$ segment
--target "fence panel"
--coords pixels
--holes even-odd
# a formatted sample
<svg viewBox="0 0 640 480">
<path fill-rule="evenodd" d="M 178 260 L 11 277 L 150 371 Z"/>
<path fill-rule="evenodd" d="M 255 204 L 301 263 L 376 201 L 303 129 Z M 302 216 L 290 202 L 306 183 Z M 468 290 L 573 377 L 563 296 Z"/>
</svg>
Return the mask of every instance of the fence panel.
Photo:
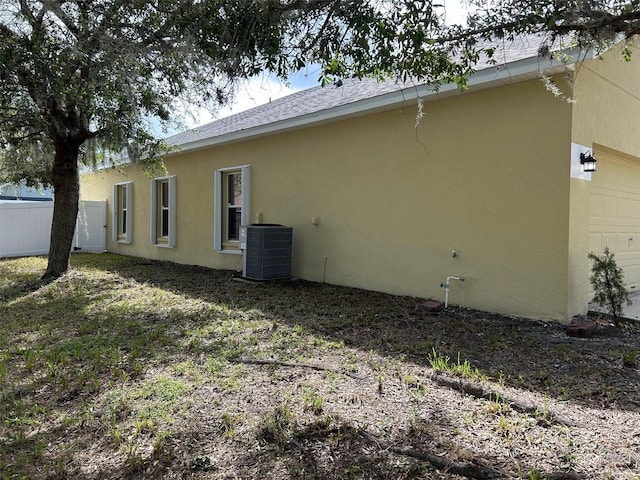
<svg viewBox="0 0 640 480">
<path fill-rule="evenodd" d="M 24 256 L 46 254 L 49 249 L 51 224 L 53 212 L 53 202 L 1 202 L 0 207 L 0 257 Z"/>
<path fill-rule="evenodd" d="M 38 202 L 19 201 L 15 202 L 0 202 L 0 257 L 9 257 L 47 254 L 49 250 L 51 225 L 53 213 L 53 202 Z M 72 250 L 100 252 L 106 251 L 106 201 L 81 201 Z"/>
</svg>

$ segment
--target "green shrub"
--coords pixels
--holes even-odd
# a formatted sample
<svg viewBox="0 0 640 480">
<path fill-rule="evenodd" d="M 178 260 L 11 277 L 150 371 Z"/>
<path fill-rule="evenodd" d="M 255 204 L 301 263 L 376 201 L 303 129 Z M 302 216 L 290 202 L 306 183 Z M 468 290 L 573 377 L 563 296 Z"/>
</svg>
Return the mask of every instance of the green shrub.
<svg viewBox="0 0 640 480">
<path fill-rule="evenodd" d="M 624 283 L 624 277 L 622 268 L 618 267 L 614 259 L 614 254 L 609 251 L 608 247 L 605 247 L 602 257 L 590 252 L 588 256 L 593 262 L 590 280 L 595 292 L 593 301 L 599 304 L 600 308 L 606 305 L 607 311 L 612 315 L 616 325 L 623 312 L 622 306 L 624 301 L 628 306 L 632 303 L 629 298 Z"/>
</svg>

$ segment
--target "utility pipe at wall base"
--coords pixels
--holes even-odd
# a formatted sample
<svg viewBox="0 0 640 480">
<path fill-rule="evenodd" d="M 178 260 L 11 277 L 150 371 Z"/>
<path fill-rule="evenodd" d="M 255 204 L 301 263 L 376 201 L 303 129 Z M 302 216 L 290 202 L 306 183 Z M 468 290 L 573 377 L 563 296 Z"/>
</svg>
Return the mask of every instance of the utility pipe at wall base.
<svg viewBox="0 0 640 480">
<path fill-rule="evenodd" d="M 324 256 L 322 270 L 321 283 L 324 284 L 325 282 L 326 267 L 327 261 L 327 256 Z"/>
<path fill-rule="evenodd" d="M 450 280 L 457 280 L 462 282 L 465 280 L 464 277 L 456 276 L 448 276 L 445 283 L 440 283 L 440 287 L 445 289 L 445 301 L 444 308 L 446 309 L 448 306 L 448 300 L 450 285 Z"/>
</svg>

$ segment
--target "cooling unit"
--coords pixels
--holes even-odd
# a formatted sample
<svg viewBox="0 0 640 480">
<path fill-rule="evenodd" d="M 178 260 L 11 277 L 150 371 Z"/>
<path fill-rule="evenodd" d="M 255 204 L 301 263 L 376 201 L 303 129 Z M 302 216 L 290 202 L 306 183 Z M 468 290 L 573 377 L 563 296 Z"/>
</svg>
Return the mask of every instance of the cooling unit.
<svg viewBox="0 0 640 480">
<path fill-rule="evenodd" d="M 270 224 L 254 224 L 240 227 L 240 245 L 243 252 L 243 276 L 248 279 L 263 280 L 283 279 L 291 277 L 292 235 L 292 227 Z"/>
</svg>

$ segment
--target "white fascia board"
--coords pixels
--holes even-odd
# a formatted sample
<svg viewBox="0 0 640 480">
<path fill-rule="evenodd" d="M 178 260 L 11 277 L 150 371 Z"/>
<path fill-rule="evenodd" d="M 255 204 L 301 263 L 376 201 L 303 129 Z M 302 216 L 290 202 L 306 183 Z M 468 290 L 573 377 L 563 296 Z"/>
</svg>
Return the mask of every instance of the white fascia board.
<svg viewBox="0 0 640 480">
<path fill-rule="evenodd" d="M 434 91 L 424 84 L 409 87 L 385 94 L 279 121 L 179 145 L 169 155 L 177 154 L 201 149 L 300 128 L 317 124 L 328 123 L 342 119 L 393 108 L 419 98 L 429 101 L 463 94 L 454 83 L 449 83 Z M 536 56 L 509 63 L 499 64 L 485 68 L 470 75 L 468 81 L 469 91 L 473 92 L 506 84 L 512 84 L 537 78 L 541 75 L 554 75 L 572 70 L 574 66 L 555 59 L 542 59 Z M 576 50 L 568 52 L 570 56 L 584 60 L 594 58 L 594 52 L 580 53 Z"/>
</svg>

